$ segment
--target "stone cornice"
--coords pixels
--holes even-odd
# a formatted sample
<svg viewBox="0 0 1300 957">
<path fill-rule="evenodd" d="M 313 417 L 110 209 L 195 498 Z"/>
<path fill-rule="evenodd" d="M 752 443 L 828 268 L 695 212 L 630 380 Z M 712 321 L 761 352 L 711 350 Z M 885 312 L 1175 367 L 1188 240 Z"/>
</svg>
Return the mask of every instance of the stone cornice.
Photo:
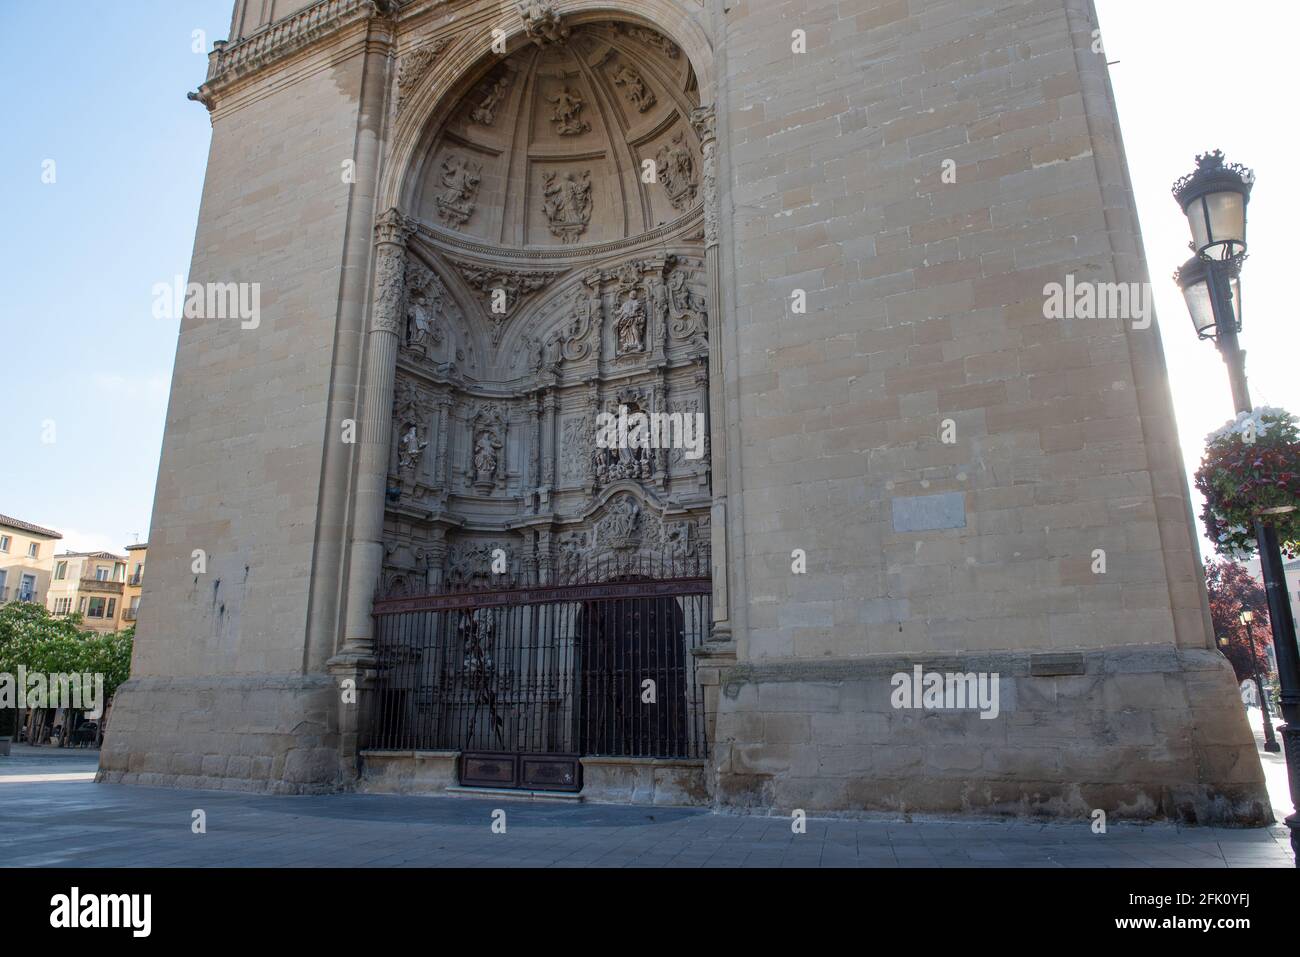
<svg viewBox="0 0 1300 957">
<path fill-rule="evenodd" d="M 189 98 L 202 103 L 211 111 L 216 96 L 235 83 L 264 69 L 353 24 L 394 13 L 401 5 L 397 0 L 318 0 L 314 4 L 268 25 L 255 33 L 232 44 L 218 40 L 210 54 L 206 81 L 197 92 L 190 92 Z"/>
</svg>

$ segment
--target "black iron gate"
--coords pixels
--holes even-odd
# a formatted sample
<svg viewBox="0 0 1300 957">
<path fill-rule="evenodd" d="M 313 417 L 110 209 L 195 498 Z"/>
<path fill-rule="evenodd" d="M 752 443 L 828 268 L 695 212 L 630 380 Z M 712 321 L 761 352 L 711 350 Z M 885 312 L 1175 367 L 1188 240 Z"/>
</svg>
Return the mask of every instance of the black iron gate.
<svg viewBox="0 0 1300 957">
<path fill-rule="evenodd" d="M 455 750 L 461 752 L 461 784 L 577 791 L 581 787 L 579 757 L 591 755 L 657 758 L 693 758 L 706 756 L 704 697 L 696 679 L 693 651 L 707 639 L 711 625 L 711 583 L 708 556 L 702 552 L 685 558 L 614 557 L 582 565 L 557 583 L 495 589 L 482 588 L 376 601 L 375 608 L 378 673 L 369 747 L 386 750 Z"/>
</svg>

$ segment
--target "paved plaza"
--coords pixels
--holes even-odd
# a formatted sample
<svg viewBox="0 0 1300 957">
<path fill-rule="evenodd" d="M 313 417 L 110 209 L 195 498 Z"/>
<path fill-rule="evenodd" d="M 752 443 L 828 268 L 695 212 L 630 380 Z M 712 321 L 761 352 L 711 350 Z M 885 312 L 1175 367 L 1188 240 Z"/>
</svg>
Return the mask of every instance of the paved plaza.
<svg viewBox="0 0 1300 957">
<path fill-rule="evenodd" d="M 1071 825 L 997 821 L 809 819 L 806 834 L 792 834 L 790 819 L 682 809 L 451 797 L 399 797 L 375 795 L 269 796 L 232 792 L 190 791 L 93 784 L 96 752 L 16 747 L 12 757 L 0 760 L 0 861 L 9 866 L 577 867 L 1206 867 L 1291 867 L 1286 828 L 1236 829 L 1112 825 L 1104 836 L 1093 834 L 1087 822 Z M 193 811 L 205 811 L 206 834 L 192 833 Z M 493 833 L 494 811 L 505 811 L 505 833 Z"/>
</svg>

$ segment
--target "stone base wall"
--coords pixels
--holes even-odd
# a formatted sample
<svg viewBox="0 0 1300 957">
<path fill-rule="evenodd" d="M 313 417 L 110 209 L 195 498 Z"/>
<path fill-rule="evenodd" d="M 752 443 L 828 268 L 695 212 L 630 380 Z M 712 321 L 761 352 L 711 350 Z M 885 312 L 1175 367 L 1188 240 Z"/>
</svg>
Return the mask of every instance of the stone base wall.
<svg viewBox="0 0 1300 957">
<path fill-rule="evenodd" d="M 292 794 L 329 792 L 340 787 L 339 693 L 336 681 L 325 675 L 241 676 L 206 678 L 136 678 L 119 687 L 100 759 L 99 781 L 154 786 L 252 791 Z"/>
<path fill-rule="evenodd" d="M 709 805 L 711 800 L 706 784 L 706 769 L 704 760 L 603 757 L 583 757 L 581 761 L 583 772 L 583 787 L 581 793 L 584 802 L 681 806 Z"/>
<path fill-rule="evenodd" d="M 401 794 L 428 794 L 441 792 L 458 784 L 459 751 L 364 751 L 361 755 L 361 773 L 356 790 L 366 793 Z"/>
<path fill-rule="evenodd" d="M 725 806 L 768 808 L 783 814 L 791 810 L 1037 816 L 1088 820 L 1098 808 L 1110 819 L 1171 820 L 1200 824 L 1265 825 L 1274 819 L 1231 667 L 1217 652 L 1177 650 L 1171 646 L 1141 646 L 1062 655 L 1007 654 L 754 663 L 737 666 L 724 676 L 718 721 L 716 802 Z M 919 662 L 926 672 L 999 672 L 999 716 L 983 720 L 976 711 L 906 710 L 891 706 L 892 675 L 911 672 Z"/>
</svg>

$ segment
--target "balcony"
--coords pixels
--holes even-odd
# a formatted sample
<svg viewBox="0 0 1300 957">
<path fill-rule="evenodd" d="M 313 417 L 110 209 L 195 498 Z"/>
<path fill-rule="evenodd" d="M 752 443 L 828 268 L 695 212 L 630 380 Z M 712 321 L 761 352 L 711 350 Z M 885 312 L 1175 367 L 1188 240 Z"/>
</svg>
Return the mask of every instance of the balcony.
<svg viewBox="0 0 1300 957">
<path fill-rule="evenodd" d="M 102 580 L 91 577 L 81 577 L 80 582 L 80 590 L 84 592 L 119 595 L 123 593 L 124 585 L 123 581 Z"/>
<path fill-rule="evenodd" d="M 4 587 L 0 589 L 0 604 L 6 604 L 12 602 L 22 602 L 35 603 L 39 602 L 39 594 L 35 591 L 25 591 L 19 588 Z"/>
<path fill-rule="evenodd" d="M 131 575 L 127 581 L 128 586 L 139 587 L 142 583 L 142 572 Z"/>
</svg>

